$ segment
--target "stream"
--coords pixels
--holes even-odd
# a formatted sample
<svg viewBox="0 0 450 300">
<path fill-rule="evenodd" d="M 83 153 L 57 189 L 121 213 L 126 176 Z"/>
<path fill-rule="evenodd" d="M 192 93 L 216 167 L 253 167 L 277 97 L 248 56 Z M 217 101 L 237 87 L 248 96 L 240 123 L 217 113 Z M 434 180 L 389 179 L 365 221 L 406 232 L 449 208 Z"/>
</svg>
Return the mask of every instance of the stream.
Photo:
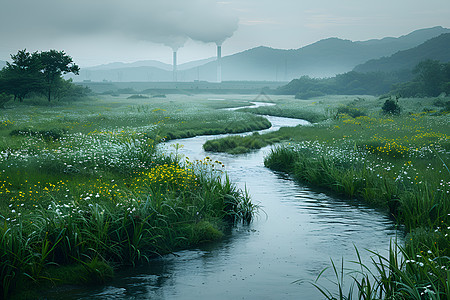
<svg viewBox="0 0 450 300">
<path fill-rule="evenodd" d="M 150 264 L 119 271 L 113 281 L 104 286 L 78 287 L 48 293 L 48 299 L 324 299 L 312 283 L 323 269 L 331 266 L 331 258 L 339 267 L 343 258 L 346 267 L 353 267 L 349 261 L 356 260 L 355 245 L 365 262 L 369 263 L 369 254 L 365 249 L 387 254 L 390 240 L 396 237 L 395 225 L 386 214 L 353 201 L 337 198 L 295 182 L 285 175 L 274 172 L 264 167 L 263 160 L 269 151 L 270 147 L 242 155 L 231 155 L 219 153 L 205 153 L 202 148 L 203 142 L 219 136 L 202 136 L 169 142 L 167 146 L 174 143 L 183 145 L 179 152 L 189 157 L 191 161 L 208 156 L 225 164 L 225 168 L 231 180 L 241 188 L 249 191 L 253 202 L 263 207 L 256 218 L 250 225 L 233 227 L 222 241 L 202 245 L 194 249 L 181 251 L 152 260 Z M 307 121 L 277 117 L 267 117 L 274 126 L 268 130 L 276 130 L 282 126 L 307 125 Z M 329 269 L 318 282 L 335 293 L 336 288 L 332 282 L 335 278 Z"/>
</svg>

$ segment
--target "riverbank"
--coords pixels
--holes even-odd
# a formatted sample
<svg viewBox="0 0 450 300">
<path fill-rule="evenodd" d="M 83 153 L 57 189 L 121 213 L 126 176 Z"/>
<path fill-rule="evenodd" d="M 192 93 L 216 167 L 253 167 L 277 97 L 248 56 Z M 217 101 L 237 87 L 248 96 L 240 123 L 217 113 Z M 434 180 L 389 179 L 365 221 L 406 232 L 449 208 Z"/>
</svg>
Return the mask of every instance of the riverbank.
<svg viewBox="0 0 450 300">
<path fill-rule="evenodd" d="M 206 140 L 218 137 L 198 136 L 194 138 L 166 142 L 160 149 L 164 152 L 175 152 L 178 157 L 187 157 L 191 160 L 201 159 L 208 155 L 212 161 L 221 161 L 232 181 L 252 197 L 252 202 L 262 205 L 261 214 L 249 225 L 231 227 L 224 238 L 214 243 L 207 243 L 160 257 L 138 267 L 119 271 L 111 282 L 99 286 L 63 287 L 47 291 L 43 296 L 52 299 L 101 299 L 110 298 L 133 299 L 137 298 L 164 299 L 210 299 L 219 297 L 234 298 L 244 297 L 259 299 L 270 298 L 302 298 L 315 299 L 320 298 L 320 293 L 308 282 L 313 282 L 322 269 L 329 265 L 330 258 L 352 260 L 354 256 L 354 245 L 361 249 L 375 249 L 383 253 L 388 249 L 389 240 L 396 236 L 396 229 L 393 223 L 385 214 L 355 202 L 333 197 L 294 182 L 283 175 L 275 173 L 264 167 L 263 158 L 269 149 L 264 149 L 245 155 L 231 155 L 203 152 L 202 146 Z M 267 117 L 273 125 L 272 131 L 284 126 L 290 127 L 307 123 L 298 119 Z M 222 97 L 217 97 L 210 101 L 222 107 L 225 103 Z M 301 277 L 303 284 L 292 284 Z M 361 256 L 368 259 L 368 253 L 363 252 Z M 323 274 L 328 280 L 333 279 Z"/>
<path fill-rule="evenodd" d="M 158 258 L 145 265 L 117 273 L 115 280 L 102 286 L 64 289 L 65 299 L 103 299 L 107 298 L 134 299 L 204 299 L 227 298 L 270 299 L 279 298 L 294 299 L 298 298 L 321 299 L 320 292 L 310 284 L 330 262 L 330 258 L 337 260 L 343 258 L 347 261 L 355 259 L 354 245 L 361 249 L 375 249 L 381 253 L 387 251 L 390 240 L 396 237 L 396 228 L 393 223 L 384 213 L 361 204 L 325 194 L 321 191 L 297 183 L 283 175 L 265 168 L 262 160 L 270 149 L 267 148 L 244 155 L 229 155 L 221 153 L 207 153 L 202 150 L 202 143 L 214 137 L 206 136 L 167 142 L 165 147 L 170 150 L 174 145 L 182 144 L 177 153 L 193 159 L 209 156 L 213 160 L 223 161 L 227 173 L 234 183 L 251 195 L 252 202 L 261 205 L 260 212 L 250 225 L 233 227 L 219 242 L 205 244 Z M 299 120 L 268 117 L 274 128 L 298 125 Z M 60 288 L 45 294 L 49 299 L 62 300 Z M 362 251 L 361 256 L 365 259 L 369 258 L 368 251 Z M 327 281 L 334 279 L 327 274 L 323 274 Z M 303 284 L 292 284 L 301 278 Z M 329 287 L 335 286 L 330 282 Z M 403 236 L 397 238 L 402 241 Z"/>
<path fill-rule="evenodd" d="M 267 127 L 265 118 L 234 112 L 215 112 L 217 104 L 205 99 L 180 99 L 175 97 L 167 99 L 133 100 L 122 98 L 104 98 L 81 103 L 26 108 L 19 105 L 1 111 L 0 206 L 0 263 L 1 295 L 5 297 L 16 291 L 22 292 L 19 297 L 26 297 L 26 289 L 64 284 L 103 283 L 111 278 L 115 267 L 122 265 L 134 265 L 156 256 L 221 238 L 223 229 L 238 222 L 250 222 L 256 209 L 246 193 L 235 187 L 223 173 L 222 162 L 207 159 L 192 161 L 178 157 L 176 146 L 169 152 L 159 151 L 157 145 L 165 139 L 164 132 L 195 131 L 203 125 L 222 133 L 246 130 L 253 123 L 258 130 Z M 220 107 L 232 107 L 238 105 L 231 99 L 228 104 L 220 103 Z"/>
<path fill-rule="evenodd" d="M 381 106 L 376 104 L 380 101 L 360 98 L 337 107 L 335 117 L 327 122 L 308 127 L 284 128 L 277 132 L 257 137 L 263 141 L 271 141 L 276 138 L 290 141 L 274 148 L 265 160 L 265 165 L 271 169 L 288 173 L 296 180 L 326 189 L 350 198 L 355 198 L 374 206 L 384 208 L 408 234 L 405 245 L 393 246 L 390 255 L 377 258 L 377 266 L 381 269 L 372 276 L 368 276 L 368 270 L 364 271 L 366 275 L 353 280 L 361 294 L 373 293 L 386 296 L 395 295 L 409 298 L 426 293 L 447 297 L 450 293 L 448 286 L 450 246 L 449 230 L 450 220 L 450 172 L 449 168 L 450 156 L 450 115 L 439 106 L 433 107 L 435 103 L 440 104 L 436 99 L 406 99 L 400 103 L 407 112 L 399 116 L 380 116 Z M 390 274 L 387 278 L 381 270 L 389 270 Z M 360 266 L 364 269 L 370 262 L 362 262 Z M 327 297 L 332 298 L 331 293 Z"/>
</svg>

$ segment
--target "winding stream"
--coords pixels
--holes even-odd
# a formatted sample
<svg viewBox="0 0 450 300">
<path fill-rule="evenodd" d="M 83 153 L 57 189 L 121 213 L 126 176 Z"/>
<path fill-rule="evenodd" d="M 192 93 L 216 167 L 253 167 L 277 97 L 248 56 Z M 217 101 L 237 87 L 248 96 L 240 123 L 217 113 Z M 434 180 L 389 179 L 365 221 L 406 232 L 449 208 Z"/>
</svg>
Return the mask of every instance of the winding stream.
<svg viewBox="0 0 450 300">
<path fill-rule="evenodd" d="M 235 228 L 223 240 L 153 260 L 151 264 L 119 272 L 113 282 L 101 287 L 79 287 L 75 289 L 59 290 L 48 295 L 48 299 L 322 299 L 321 294 L 310 284 L 324 268 L 331 266 L 330 257 L 339 265 L 342 258 L 347 262 L 356 259 L 355 246 L 360 250 L 363 258 L 368 259 L 367 249 L 386 253 L 390 241 L 397 234 L 393 222 L 383 213 L 356 203 L 333 197 L 294 182 L 282 174 L 277 174 L 264 167 L 263 158 L 270 150 L 270 146 L 246 155 L 234 155 L 205 153 L 202 148 L 203 142 L 218 136 L 203 136 L 171 142 L 185 145 L 180 151 L 191 159 L 202 159 L 206 156 L 222 161 L 232 181 L 242 188 L 247 188 L 254 203 L 261 205 L 264 210 L 252 224 Z M 301 120 L 273 117 L 268 117 L 274 126 L 269 130 L 275 130 L 282 126 L 294 126 L 308 123 Z M 334 292 L 335 288 L 327 279 L 334 279 L 329 271 L 319 282 Z"/>
</svg>

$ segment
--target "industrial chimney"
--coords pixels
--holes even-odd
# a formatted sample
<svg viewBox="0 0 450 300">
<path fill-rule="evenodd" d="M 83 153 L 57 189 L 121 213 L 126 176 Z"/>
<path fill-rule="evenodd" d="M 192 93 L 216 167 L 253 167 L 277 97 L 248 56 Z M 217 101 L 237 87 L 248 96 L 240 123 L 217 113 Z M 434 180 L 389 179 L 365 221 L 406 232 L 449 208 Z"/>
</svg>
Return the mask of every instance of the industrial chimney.
<svg viewBox="0 0 450 300">
<path fill-rule="evenodd" d="M 221 83 L 222 81 L 222 73 L 221 66 L 222 68 L 221 61 L 221 45 L 217 45 L 217 82 Z"/>
<path fill-rule="evenodd" d="M 175 51 L 173 51 L 173 82 L 177 82 L 177 52 Z"/>
</svg>

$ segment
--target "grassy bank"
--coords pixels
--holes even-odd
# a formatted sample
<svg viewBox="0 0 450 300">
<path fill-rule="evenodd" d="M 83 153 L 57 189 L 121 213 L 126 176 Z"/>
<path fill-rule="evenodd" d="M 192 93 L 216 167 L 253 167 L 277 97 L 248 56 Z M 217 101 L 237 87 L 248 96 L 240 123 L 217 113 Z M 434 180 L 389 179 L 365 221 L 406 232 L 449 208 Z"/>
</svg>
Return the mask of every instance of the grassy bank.
<svg viewBox="0 0 450 300">
<path fill-rule="evenodd" d="M 224 227 L 239 222 L 250 222 L 256 208 L 245 192 L 236 188 L 222 172 L 222 163 L 208 160 L 190 162 L 178 156 L 175 148 L 172 153 L 161 150 L 156 146 L 165 138 L 164 132 L 193 130 L 214 121 L 220 133 L 227 132 L 228 128 L 240 128 L 242 123 L 260 122 L 262 118 L 254 119 L 250 114 L 220 111 L 208 106 L 208 100 L 173 97 L 166 99 L 145 99 L 105 98 L 78 103 L 26 107 L 19 105 L 1 111 L 0 139 L 0 293 L 2 297 L 33 288 L 69 283 L 90 283 L 103 282 L 112 277 L 114 268 L 124 264 L 134 264 L 145 261 L 154 256 L 220 238 Z M 229 101 L 228 106 L 236 105 L 233 101 Z"/>
<path fill-rule="evenodd" d="M 249 105 L 248 101 L 232 97 L 219 100 L 209 100 L 208 96 L 201 98 L 190 96 L 171 95 L 166 98 L 134 99 L 128 99 L 127 95 L 117 97 L 103 96 L 78 102 L 61 103 L 57 102 L 50 104 L 32 99 L 22 105 L 15 103 L 8 103 L 9 107 L 1 112 L 0 136 L 8 136 L 11 130 L 29 130 L 40 131 L 57 130 L 69 133 L 80 133 L 87 134 L 94 131 L 132 130 L 138 128 L 140 132 L 158 133 L 161 137 L 172 138 L 194 136 L 200 134 L 235 133 L 268 128 L 271 124 L 265 118 L 246 113 L 242 113 L 219 109 L 232 107 Z"/>
<path fill-rule="evenodd" d="M 249 152 L 250 150 L 254 150 L 259 149 L 268 145 L 276 143 L 282 140 L 278 135 L 273 138 L 269 138 L 267 135 L 263 137 L 258 133 L 256 132 L 251 135 L 245 136 L 231 136 L 217 139 L 209 140 L 203 145 L 205 151 L 219 152 L 223 152 L 231 154 L 240 154 Z"/>
<path fill-rule="evenodd" d="M 389 257 L 376 256 L 372 262 L 357 262 L 360 269 L 357 277 L 354 272 L 351 287 L 364 299 L 382 298 L 419 299 L 437 299 L 449 297 L 450 259 L 450 239 L 448 235 L 450 231 L 450 135 L 450 115 L 433 106 L 435 99 L 404 99 L 401 103 L 404 113 L 397 117 L 380 115 L 379 99 L 344 103 L 364 113 L 355 117 L 342 113 L 336 113 L 334 119 L 308 127 L 299 127 L 280 130 L 279 136 L 290 136 L 290 142 L 273 148 L 265 160 L 265 165 L 273 169 L 291 174 L 296 180 L 327 189 L 347 197 L 356 198 L 367 203 L 386 209 L 408 234 L 405 245 L 392 246 Z M 329 299 L 350 299 L 351 294 L 335 294 L 324 292 Z M 370 274 L 369 263 L 375 265 L 376 272 Z M 342 279 L 339 272 L 338 280 Z"/>
<path fill-rule="evenodd" d="M 267 106 L 263 106 L 255 108 L 243 108 L 238 111 L 254 113 L 260 115 L 266 115 L 291 118 L 302 119 L 306 120 L 312 123 L 315 123 L 323 121 L 333 116 L 336 112 L 336 108 L 344 103 L 348 103 L 354 101 L 356 97 L 348 96 L 343 96 L 321 97 L 310 100 L 300 100 L 287 96 L 280 98 L 280 96 L 272 96 L 272 102 L 276 105 Z M 373 99 L 370 95 L 368 99 Z"/>
</svg>

